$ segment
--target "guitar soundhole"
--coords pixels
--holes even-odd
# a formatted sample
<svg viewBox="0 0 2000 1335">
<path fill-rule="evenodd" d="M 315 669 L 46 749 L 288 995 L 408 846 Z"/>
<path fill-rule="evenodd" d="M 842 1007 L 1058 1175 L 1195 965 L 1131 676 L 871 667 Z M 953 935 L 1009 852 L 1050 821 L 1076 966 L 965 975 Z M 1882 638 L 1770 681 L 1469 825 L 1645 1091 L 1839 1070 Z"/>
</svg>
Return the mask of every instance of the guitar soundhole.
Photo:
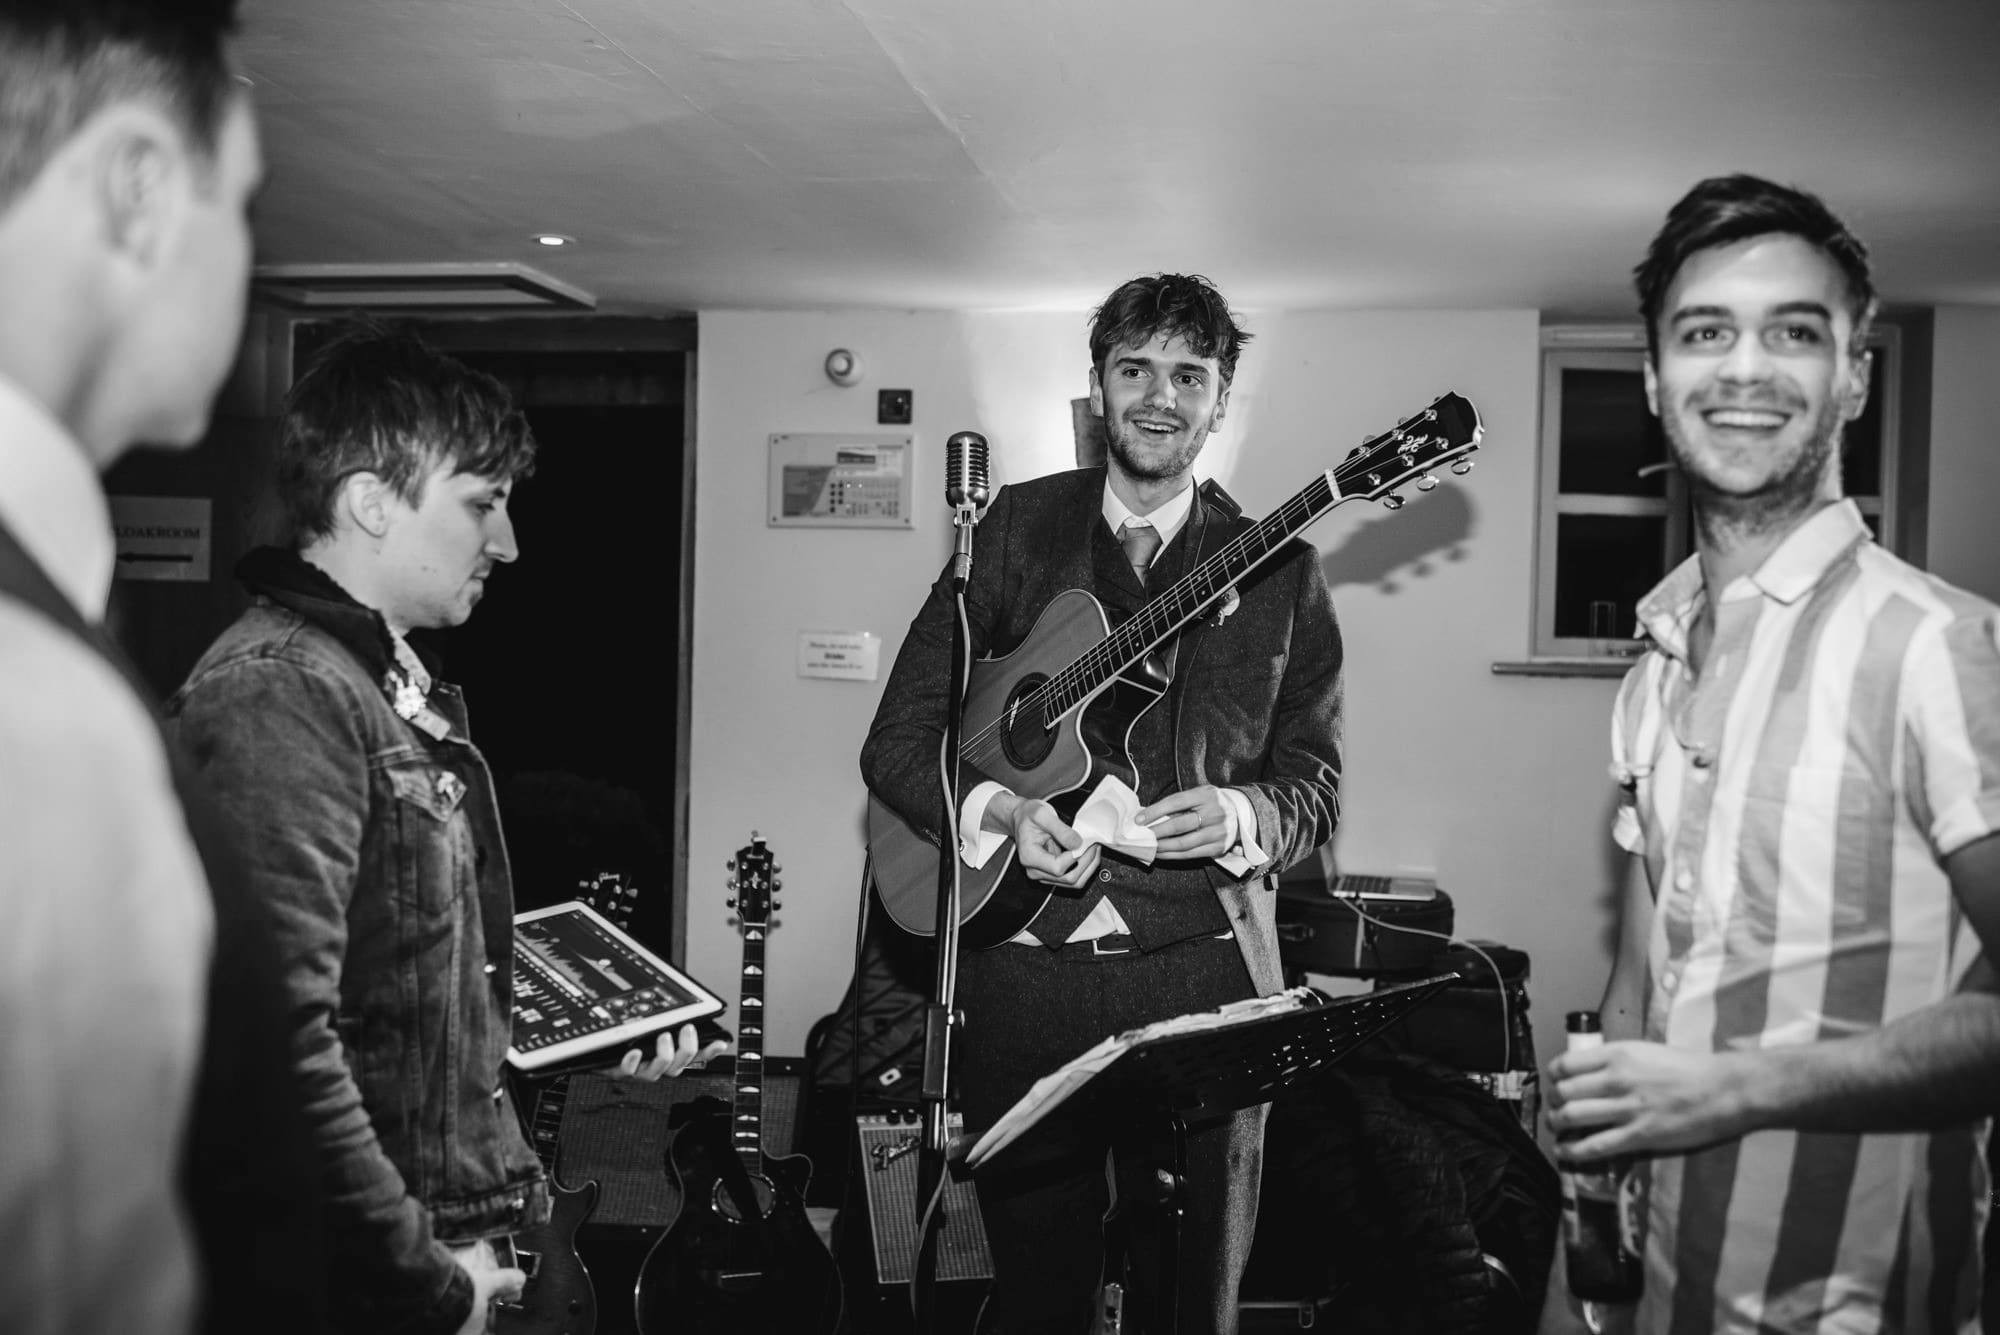
<svg viewBox="0 0 2000 1335">
<path fill-rule="evenodd" d="M 1001 717 L 1003 750 L 1008 760 L 1016 769 L 1027 770 L 1037 767 L 1054 748 L 1055 732 L 1044 726 L 1045 708 L 1025 701 L 1048 679 L 1046 674 L 1031 674 L 1017 681 L 1008 698 Z"/>
<path fill-rule="evenodd" d="M 739 1224 L 746 1222 L 741 1203 L 729 1189 L 727 1182 L 719 1180 L 713 1187 L 712 1208 L 727 1221 Z M 754 1198 L 755 1217 L 760 1220 L 769 1215 L 774 1203 L 774 1187 L 767 1178 L 760 1175 L 749 1178 Z"/>
</svg>

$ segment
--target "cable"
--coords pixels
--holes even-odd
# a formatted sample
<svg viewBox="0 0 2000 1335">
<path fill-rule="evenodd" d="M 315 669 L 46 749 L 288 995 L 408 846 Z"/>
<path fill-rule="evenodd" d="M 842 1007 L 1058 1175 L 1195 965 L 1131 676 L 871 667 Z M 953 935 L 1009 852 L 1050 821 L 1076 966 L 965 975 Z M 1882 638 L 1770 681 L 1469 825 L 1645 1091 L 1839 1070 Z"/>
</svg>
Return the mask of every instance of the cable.
<svg viewBox="0 0 2000 1335">
<path fill-rule="evenodd" d="M 922 1268 L 918 1263 L 922 1250 L 922 1244 L 932 1217 L 941 1201 L 950 1178 L 949 1167 L 939 1175 L 938 1182 L 918 1219 L 915 1235 L 916 1250 L 912 1254 L 912 1271 L 908 1285 L 910 1306 L 913 1317 L 919 1314 L 919 1293 L 918 1286 Z M 939 1253 L 943 1251 L 944 1241 L 941 1233 L 937 1245 Z"/>
<path fill-rule="evenodd" d="M 1360 907 L 1359 897 L 1334 895 L 1335 902 L 1344 904 L 1361 919 L 1377 928 L 1437 939 L 1449 945 L 1462 946 L 1477 954 L 1493 973 L 1501 1009 L 1503 1050 L 1502 1073 L 1512 1069 L 1511 1031 L 1513 1022 L 1505 976 L 1488 953 L 1472 941 L 1432 930 L 1394 923 L 1375 916 Z"/>
</svg>

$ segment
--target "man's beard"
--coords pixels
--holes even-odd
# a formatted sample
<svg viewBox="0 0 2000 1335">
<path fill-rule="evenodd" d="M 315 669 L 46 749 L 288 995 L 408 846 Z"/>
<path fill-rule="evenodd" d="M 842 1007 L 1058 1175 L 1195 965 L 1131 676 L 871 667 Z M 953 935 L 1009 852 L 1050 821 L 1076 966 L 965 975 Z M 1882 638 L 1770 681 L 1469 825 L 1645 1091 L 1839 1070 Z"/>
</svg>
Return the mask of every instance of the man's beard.
<svg viewBox="0 0 2000 1335">
<path fill-rule="evenodd" d="M 1788 466 L 1749 492 L 1726 489 L 1699 469 L 1699 458 L 1682 434 L 1680 413 L 1668 414 L 1661 419 L 1662 428 L 1690 495 L 1696 523 L 1708 532 L 1748 537 L 1785 529 L 1818 506 L 1829 459 L 1835 457 L 1840 447 L 1843 423 L 1838 403 L 1829 398 L 1799 452 Z"/>
<path fill-rule="evenodd" d="M 1122 420 L 1115 422 L 1106 419 L 1107 448 L 1129 476 L 1153 480 L 1169 479 L 1186 473 L 1201 450 L 1208 433 L 1206 428 L 1189 428 L 1186 440 L 1180 447 L 1168 453 L 1153 453 L 1146 450 L 1146 436 L 1135 426 Z"/>
</svg>

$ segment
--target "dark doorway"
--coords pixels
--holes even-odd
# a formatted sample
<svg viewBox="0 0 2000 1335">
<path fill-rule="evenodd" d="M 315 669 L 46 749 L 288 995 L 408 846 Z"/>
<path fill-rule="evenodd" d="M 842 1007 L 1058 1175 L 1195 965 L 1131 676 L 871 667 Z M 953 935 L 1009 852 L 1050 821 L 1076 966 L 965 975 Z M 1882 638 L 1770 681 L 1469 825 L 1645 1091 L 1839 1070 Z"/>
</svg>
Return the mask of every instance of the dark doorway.
<svg viewBox="0 0 2000 1335">
<path fill-rule="evenodd" d="M 526 412 L 539 443 L 536 472 L 517 488 L 512 507 L 522 557 L 500 573 L 469 623 L 441 636 L 447 676 L 464 687 L 475 733 L 498 784 L 520 909 L 575 898 L 580 879 L 615 871 L 640 892 L 634 904 L 634 933 L 665 955 L 673 946 L 672 886 L 676 801 L 686 353 L 490 352 L 455 350 L 455 355 L 506 382 Z"/>
</svg>

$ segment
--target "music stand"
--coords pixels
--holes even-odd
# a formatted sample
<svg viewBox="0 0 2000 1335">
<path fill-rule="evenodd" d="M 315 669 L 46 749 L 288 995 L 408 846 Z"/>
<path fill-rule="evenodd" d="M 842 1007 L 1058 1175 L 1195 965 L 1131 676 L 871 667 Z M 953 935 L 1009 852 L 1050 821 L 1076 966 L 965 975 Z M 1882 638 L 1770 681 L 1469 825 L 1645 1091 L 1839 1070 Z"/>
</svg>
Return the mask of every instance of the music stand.
<svg viewBox="0 0 2000 1335">
<path fill-rule="evenodd" d="M 1119 1162 L 1120 1215 L 1128 1184 L 1147 1183 L 1151 1188 L 1135 1203 L 1150 1215 L 1159 1272 L 1153 1277 L 1156 1302 L 1147 1305 L 1164 1314 L 1164 1320 L 1146 1325 L 1149 1335 L 1174 1335 L 1177 1330 L 1179 1226 L 1187 1125 L 1267 1102 L 1298 1080 L 1334 1064 L 1457 979 L 1448 974 L 1338 998 L 1323 998 L 1296 1009 L 1138 1041 L 1048 1109 L 1016 1137 L 969 1167 L 974 1176 L 1027 1155 L 1041 1127 L 1081 1119 L 1124 1129 L 1112 1139 Z M 1119 1276 L 1124 1266 L 1123 1243 L 1107 1230 L 1106 1275 Z"/>
</svg>

